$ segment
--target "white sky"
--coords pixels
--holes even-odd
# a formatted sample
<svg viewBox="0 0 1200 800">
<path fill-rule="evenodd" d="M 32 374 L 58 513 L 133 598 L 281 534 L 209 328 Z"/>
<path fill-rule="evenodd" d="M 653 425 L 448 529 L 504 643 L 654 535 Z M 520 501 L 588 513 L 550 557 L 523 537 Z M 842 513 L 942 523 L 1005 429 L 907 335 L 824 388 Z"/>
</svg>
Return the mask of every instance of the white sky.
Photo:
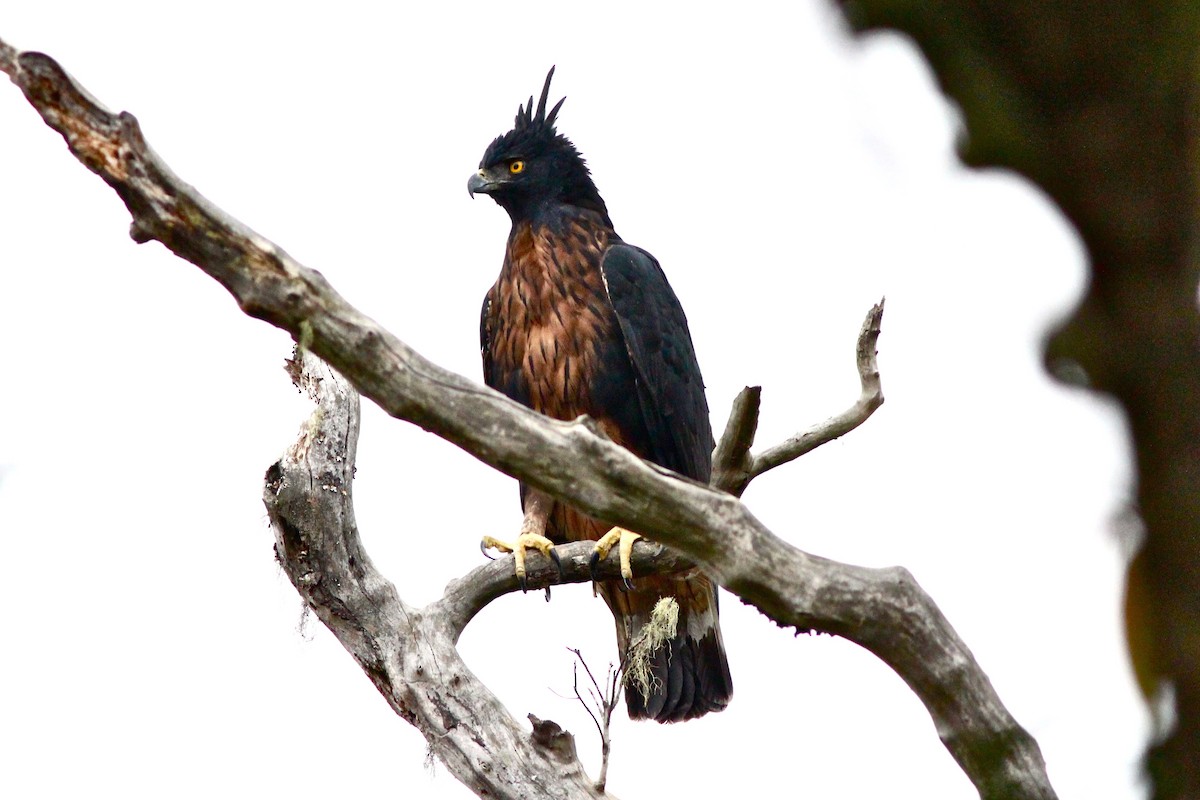
<svg viewBox="0 0 1200 800">
<path fill-rule="evenodd" d="M 880 356 L 887 403 L 861 430 L 755 482 L 745 500 L 775 532 L 805 551 L 864 565 L 908 567 L 960 631 L 1016 718 L 1039 740 L 1062 798 L 1140 798 L 1135 766 L 1147 725 L 1130 678 L 1119 626 L 1120 552 L 1113 519 L 1130 492 L 1125 437 L 1114 410 L 1049 382 L 1039 367 L 1040 338 L 1084 282 L 1082 247 L 1041 193 L 1009 175 L 965 171 L 952 156 L 957 122 L 911 45 L 891 35 L 854 40 L 823 1 L 663 10 L 648 4 L 421 4 L 421 11 L 380 10 L 373 4 L 107 3 L 12 3 L 0 18 L 0 37 L 19 48 L 48 51 L 109 108 L 133 111 L 157 152 L 211 200 L 325 275 L 352 302 L 439 364 L 478 379 L 478 305 L 500 266 L 508 217 L 486 197 L 469 202 L 464 183 L 487 145 L 557 63 L 553 97 L 568 95 L 559 126 L 585 153 L 620 234 L 657 255 L 687 308 L 718 430 L 742 385 L 764 386 L 763 446 L 844 409 L 857 396 L 853 341 L 870 303 L 888 296 Z M 291 343 L 283 333 L 244 316 L 218 285 L 156 244 L 137 246 L 127 237 L 128 215 L 112 191 L 78 164 L 9 83 L 0 87 L 0 325 L 7 379 L 0 406 L 0 541 L 6 567 L 0 602 L 6 610 L 0 702 L 0 796 L 15 797 L 470 796 L 442 767 L 426 767 L 424 739 L 391 711 L 332 637 L 312 621 L 300 632 L 300 600 L 275 565 L 260 495 L 262 473 L 293 439 L 306 409 L 280 367 Z M 729 710 L 679 727 L 617 722 L 609 788 L 622 798 L 653 797 L 687 786 L 699 796 L 975 797 L 917 700 L 888 668 L 852 644 L 825 636 L 795 638 L 726 594 L 722 622 L 737 692 Z M 424 603 L 480 561 L 479 536 L 514 534 L 520 522 L 515 483 L 449 445 L 366 406 L 355 497 L 366 548 L 408 602 Z M 498 601 L 466 631 L 463 655 L 520 719 L 530 711 L 570 728 L 593 775 L 600 751 L 591 723 L 570 694 L 570 645 L 601 669 L 616 653 L 604 603 L 579 586 Z"/>
</svg>

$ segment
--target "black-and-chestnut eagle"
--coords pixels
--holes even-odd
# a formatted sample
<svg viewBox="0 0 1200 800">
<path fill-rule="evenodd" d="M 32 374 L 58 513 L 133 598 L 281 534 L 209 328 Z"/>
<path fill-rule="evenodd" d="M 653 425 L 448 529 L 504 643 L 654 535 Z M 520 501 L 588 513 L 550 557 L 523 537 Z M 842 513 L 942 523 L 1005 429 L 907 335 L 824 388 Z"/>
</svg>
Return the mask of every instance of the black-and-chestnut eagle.
<svg viewBox="0 0 1200 800">
<path fill-rule="evenodd" d="M 613 441 L 645 459 L 699 481 L 708 482 L 714 445 L 702 378 L 684 313 L 656 258 L 619 238 L 580 152 L 554 127 L 563 99 L 546 113 L 552 67 L 535 110 L 532 96 L 518 111 L 513 129 L 492 141 L 468 184 L 469 193 L 489 194 L 510 216 L 512 224 L 499 277 L 484 299 L 481 321 L 481 344 L 485 384 L 534 410 L 564 421 L 588 414 Z M 673 723 L 723 709 L 732 695 L 732 684 L 719 626 L 717 589 L 710 579 L 697 571 L 641 577 L 631 583 L 627 556 L 622 562 L 623 581 L 601 581 L 597 588 L 613 613 L 622 662 L 660 598 L 673 597 L 679 605 L 677 635 L 652 658 L 651 694 L 626 691 L 629 716 Z M 484 545 L 516 553 L 518 577 L 524 580 L 524 550 L 536 549 L 550 556 L 552 544 L 594 539 L 601 557 L 618 543 L 627 554 L 634 534 L 590 517 L 522 483 L 523 523 L 516 541 L 505 543 L 485 536 Z"/>
</svg>

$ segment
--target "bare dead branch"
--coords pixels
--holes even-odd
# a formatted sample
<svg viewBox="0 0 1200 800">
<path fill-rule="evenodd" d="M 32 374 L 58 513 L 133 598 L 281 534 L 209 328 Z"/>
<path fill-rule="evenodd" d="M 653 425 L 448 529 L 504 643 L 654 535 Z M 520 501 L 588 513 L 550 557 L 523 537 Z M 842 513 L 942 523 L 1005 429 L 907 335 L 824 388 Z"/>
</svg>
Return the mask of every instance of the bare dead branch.
<svg viewBox="0 0 1200 800">
<path fill-rule="evenodd" d="M 761 387 L 744 387 L 735 399 L 724 431 L 714 450 L 711 482 L 714 487 L 740 497 L 753 477 L 754 459 L 750 452 L 755 438 L 761 401 Z"/>
<path fill-rule="evenodd" d="M 877 361 L 877 343 L 880 333 L 884 304 L 882 300 L 868 312 L 861 329 L 856 348 L 856 359 L 861 385 L 860 396 L 856 403 L 847 411 L 795 436 L 755 457 L 752 475 L 757 476 L 766 471 L 795 459 L 851 431 L 863 423 L 884 401 Z"/>
<path fill-rule="evenodd" d="M 351 487 L 359 425 L 358 395 L 343 379 L 312 354 L 304 354 L 292 366 L 294 380 L 318 405 L 302 427 L 298 440 L 268 472 L 264 499 L 275 534 L 277 559 L 303 598 L 355 659 L 395 711 L 424 734 L 431 748 L 458 779 L 481 796 L 504 798 L 549 798 L 602 797 L 560 736 L 552 736 L 551 723 L 537 721 L 533 737 L 521 729 L 499 701 L 463 663 L 455 647 L 456 633 L 435 609 L 416 609 L 402 602 L 393 585 L 377 572 L 361 545 L 353 513 Z"/>
<path fill-rule="evenodd" d="M 619 668 L 615 668 L 610 664 L 606 673 L 606 679 L 603 689 L 578 648 L 568 648 L 576 656 L 576 662 L 573 666 L 573 688 L 575 696 L 583 706 L 593 721 L 601 740 L 601 766 L 595 785 L 598 791 L 605 791 L 609 763 L 611 754 L 611 719 L 621 697 L 622 685 Z M 592 700 L 591 704 L 583 697 L 578 684 L 578 665 L 582 665 L 591 684 L 591 688 L 587 690 Z"/>
<path fill-rule="evenodd" d="M 576 657 L 576 663 L 572 665 L 573 677 L 573 693 L 576 698 L 581 704 L 592 720 L 599 734 L 603 738 L 604 732 L 600 721 L 592 707 L 582 695 L 579 688 L 578 679 L 578 668 L 580 663 L 584 663 L 585 669 L 587 665 L 583 661 L 581 653 L 578 649 L 568 648 Z M 593 684 L 595 684 L 595 680 L 588 668 L 587 673 Z M 594 691 L 592 695 L 594 698 Z"/>
<path fill-rule="evenodd" d="M 509 555 L 481 565 L 462 577 L 450 582 L 443 596 L 431 604 L 429 611 L 443 615 L 456 640 L 473 617 L 496 598 L 521 589 L 515 574 L 513 558 Z M 590 582 L 589 561 L 594 547 L 588 542 L 575 542 L 556 546 L 562 565 L 561 577 L 556 566 L 539 553 L 526 554 L 527 590 L 539 590 L 552 585 Z M 655 542 L 639 540 L 634 547 L 631 563 L 635 576 L 641 576 L 685 570 L 695 565 L 685 555 Z M 618 554 L 615 549 L 597 565 L 597 575 L 602 579 L 617 579 L 621 577 Z"/>
<path fill-rule="evenodd" d="M 596 516 L 638 531 L 684 553 L 718 582 L 782 625 L 842 635 L 876 654 L 900 675 L 924 702 L 944 743 L 985 798 L 1054 798 L 1037 744 L 1008 713 L 966 646 L 934 604 L 905 570 L 848 566 L 804 553 L 769 532 L 737 498 L 648 464 L 592 432 L 587 424 L 552 421 L 428 361 L 344 301 L 317 272 L 301 266 L 276 246 L 229 218 L 171 173 L 147 146 L 132 115 L 114 115 L 97 105 L 47 56 L 25 52 L 0 64 L 51 126 L 62 133 L 73 153 L 114 188 L 134 216 L 132 234 L 137 241 L 156 239 L 224 285 L 247 313 L 287 330 L 348 378 L 355 388 L 393 415 L 436 433 L 498 469 Z M 268 497 L 289 576 L 401 715 L 420 729 L 454 775 L 474 789 L 499 797 L 597 796 L 574 760 L 546 747 L 535 747 L 456 657 L 452 643 L 483 595 L 457 581 L 442 600 L 421 611 L 406 606 L 363 554 L 353 527 L 345 458 L 335 470 L 313 445 L 352 440 L 351 427 L 314 435 L 270 472 Z M 500 753 L 513 753 L 525 771 L 517 775 Z M 556 781 L 545 786 L 529 775 L 556 775 Z M 433 652 L 411 646 L 414 641 L 438 643 Z"/>
<path fill-rule="evenodd" d="M 761 390 L 757 387 L 747 387 L 736 399 L 725 431 L 714 453 L 713 485 L 736 496 L 741 496 L 751 480 L 769 470 L 789 462 L 853 430 L 867 420 L 884 401 L 877 359 L 877 345 L 884 306 L 883 299 L 867 313 L 857 341 L 856 360 L 861 386 L 859 399 L 847 410 L 757 455 L 749 454 L 755 437 Z"/>
</svg>

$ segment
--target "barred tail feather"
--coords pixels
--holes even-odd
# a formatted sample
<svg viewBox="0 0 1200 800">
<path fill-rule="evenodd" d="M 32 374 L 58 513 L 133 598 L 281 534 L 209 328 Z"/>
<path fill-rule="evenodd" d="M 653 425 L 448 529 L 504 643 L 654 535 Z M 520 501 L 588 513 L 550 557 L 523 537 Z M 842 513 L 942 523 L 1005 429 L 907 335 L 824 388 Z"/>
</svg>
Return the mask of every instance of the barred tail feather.
<svg viewBox="0 0 1200 800">
<path fill-rule="evenodd" d="M 645 678 L 640 688 L 633 680 L 625 688 L 628 713 L 631 719 L 652 719 L 662 723 L 684 721 L 724 709 L 732 696 L 732 682 L 720 630 L 715 587 L 703 577 L 671 582 L 674 591 L 670 593 L 677 601 L 678 619 L 674 634 L 650 653 Z M 631 645 L 635 649 L 647 630 L 654 625 L 652 604 L 644 601 L 645 590 L 640 590 L 608 598 L 616 613 L 618 643 L 628 674 Z"/>
</svg>

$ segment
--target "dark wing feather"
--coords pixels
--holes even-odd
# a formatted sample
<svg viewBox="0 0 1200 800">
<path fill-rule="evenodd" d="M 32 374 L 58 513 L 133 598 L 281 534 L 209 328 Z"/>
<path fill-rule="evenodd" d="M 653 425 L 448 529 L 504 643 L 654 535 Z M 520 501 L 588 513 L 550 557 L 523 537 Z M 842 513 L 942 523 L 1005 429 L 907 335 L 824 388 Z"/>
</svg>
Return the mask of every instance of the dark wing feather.
<svg viewBox="0 0 1200 800">
<path fill-rule="evenodd" d="M 702 377 L 683 310 L 656 259 L 644 250 L 619 242 L 609 247 L 602 260 L 601 269 L 609 299 L 616 313 L 629 357 L 636 375 L 638 397 L 651 443 L 648 459 L 689 477 L 706 482 L 710 479 L 712 450 L 714 445 Z"/>
<path fill-rule="evenodd" d="M 494 356 L 492 347 L 489 314 L 491 306 L 491 291 L 484 298 L 481 310 L 480 327 L 480 343 L 483 366 L 483 375 L 485 384 L 491 388 L 499 390 L 499 381 L 495 371 Z"/>
</svg>

